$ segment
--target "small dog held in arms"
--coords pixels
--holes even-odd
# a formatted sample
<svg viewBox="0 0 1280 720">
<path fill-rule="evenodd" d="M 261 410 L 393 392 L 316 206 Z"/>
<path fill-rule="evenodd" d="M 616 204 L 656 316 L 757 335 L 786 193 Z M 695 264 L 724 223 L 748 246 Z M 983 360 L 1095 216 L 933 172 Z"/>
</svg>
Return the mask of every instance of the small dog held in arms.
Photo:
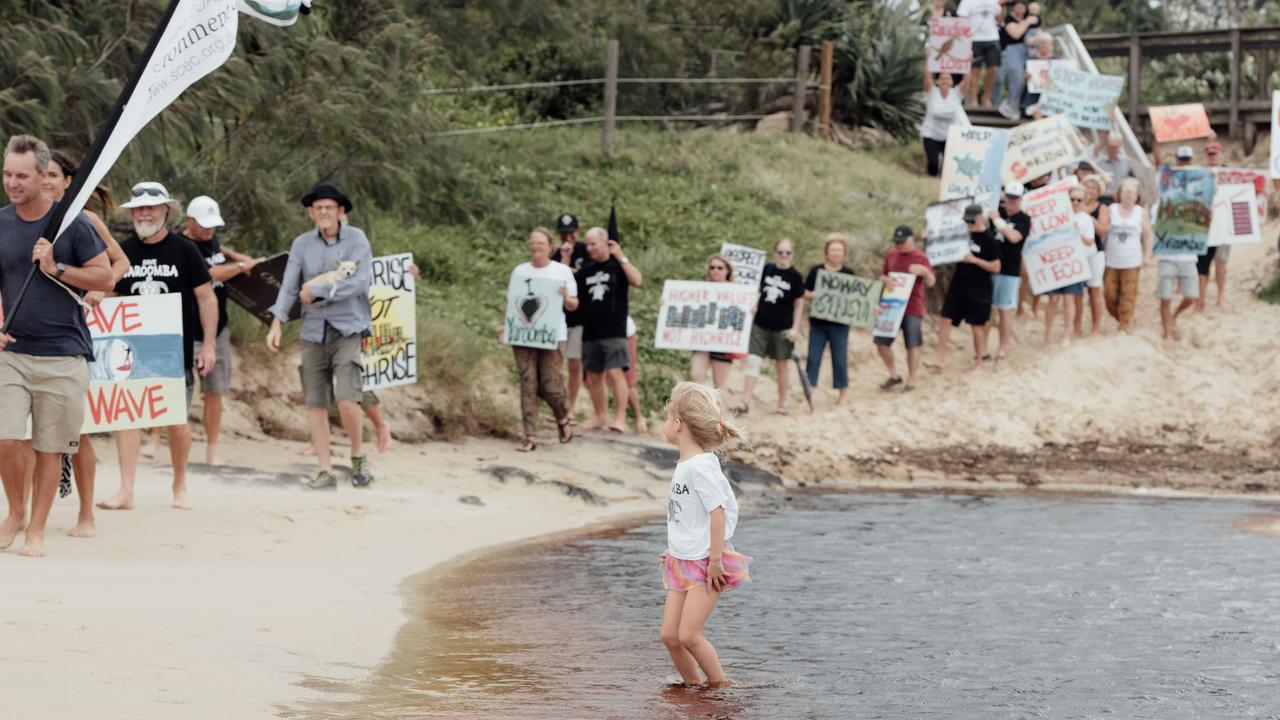
<svg viewBox="0 0 1280 720">
<path fill-rule="evenodd" d="M 338 282 L 344 278 L 351 277 L 355 272 L 358 266 L 358 261 L 350 260 L 343 260 L 338 262 L 335 270 L 319 274 L 304 283 L 303 288 L 311 290 L 324 285 L 329 285 L 328 295 L 332 295 L 336 289 Z"/>
</svg>

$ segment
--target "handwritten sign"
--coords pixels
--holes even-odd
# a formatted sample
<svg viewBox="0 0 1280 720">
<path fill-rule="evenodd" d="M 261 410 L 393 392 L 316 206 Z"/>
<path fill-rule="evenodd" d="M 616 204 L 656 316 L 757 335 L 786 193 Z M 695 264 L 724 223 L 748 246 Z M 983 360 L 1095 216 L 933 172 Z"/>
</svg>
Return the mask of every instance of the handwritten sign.
<svg viewBox="0 0 1280 720">
<path fill-rule="evenodd" d="M 564 286 L 563 282 L 548 278 L 517 277 L 512 277 L 507 296 L 507 313 L 504 326 L 503 343 L 510 345 L 552 350 L 558 347 L 561 330 L 565 325 L 565 317 L 560 289 Z"/>
<path fill-rule="evenodd" d="M 970 196 L 928 204 L 925 214 L 925 252 L 932 266 L 936 267 L 960 262 L 969 251 L 970 237 L 968 227 L 963 218 L 963 209 L 975 201 Z"/>
<path fill-rule="evenodd" d="M 1023 262 L 1033 293 L 1038 295 L 1090 279 L 1091 272 L 1087 258 L 1087 250 L 1074 226 L 1070 226 L 1036 235 L 1023 243 Z"/>
<path fill-rule="evenodd" d="M 369 291 L 372 322 L 372 334 L 362 340 L 363 389 L 367 391 L 417 383 L 416 344 L 416 302 L 414 277 L 408 272 L 413 258 L 407 253 L 373 258 L 371 267 L 373 280 Z"/>
<path fill-rule="evenodd" d="M 986 209 L 997 209 L 1002 185 L 1002 176 L 1010 133 L 1004 130 L 977 126 L 952 125 L 949 129 L 945 155 L 942 170 L 939 200 L 967 197 L 976 198 L 976 202 Z"/>
<path fill-rule="evenodd" d="M 1272 119 L 1270 142 L 1270 178 L 1275 179 L 1280 179 L 1280 90 L 1273 91 L 1273 102 L 1271 111 Z"/>
<path fill-rule="evenodd" d="M 1084 72 L 1065 66 L 1055 66 L 1051 69 L 1049 84 L 1041 98 L 1040 107 L 1045 115 L 1065 115 L 1069 122 L 1077 127 L 1105 130 L 1111 128 L 1111 115 L 1125 81 L 1124 76 L 1103 75 Z"/>
<path fill-rule="evenodd" d="M 873 326 L 882 291 L 882 282 L 838 272 L 832 272 L 820 267 L 815 278 L 815 293 L 810 310 L 810 317 L 855 327 L 869 328 Z"/>
<path fill-rule="evenodd" d="M 1268 208 L 1267 195 L 1267 171 L 1257 169 L 1241 168 L 1215 167 L 1214 171 L 1215 177 L 1215 186 L 1248 184 L 1253 186 L 1256 194 L 1257 208 L 1257 216 L 1260 223 L 1265 222 Z"/>
<path fill-rule="evenodd" d="M 1075 176 L 1068 177 L 1027 193 L 1022 200 L 1022 210 L 1030 216 L 1032 221 L 1031 237 L 1072 225 L 1073 217 L 1069 194 L 1070 189 L 1079 183 Z"/>
<path fill-rule="evenodd" d="M 1008 147 L 1004 159 L 1002 178 L 1004 183 L 1017 181 L 1023 183 L 1067 165 L 1071 165 L 1088 158 L 1087 146 L 1077 131 L 1063 115 L 1057 115 L 1022 125 L 1010 130 L 1008 136 Z"/>
<path fill-rule="evenodd" d="M 1174 168 L 1163 164 L 1159 170 L 1158 182 L 1160 199 L 1154 229 L 1155 239 L 1153 251 L 1159 255 L 1188 253 L 1201 255 L 1206 252 L 1215 189 L 1214 174 L 1211 169 L 1186 167 Z"/>
<path fill-rule="evenodd" d="M 269 325 L 275 317 L 268 311 L 275 303 L 278 296 L 288 259 L 288 253 L 284 252 L 267 259 L 255 266 L 249 275 L 238 275 L 224 282 L 223 286 L 227 291 L 228 297 L 265 324 Z M 297 320 L 300 316 L 302 303 L 295 303 L 290 313 L 289 320 Z"/>
<path fill-rule="evenodd" d="M 967 18 L 945 17 L 935 17 L 930 21 L 927 55 L 927 69 L 929 73 L 966 74 L 970 72 L 972 59 L 972 27 Z"/>
<path fill-rule="evenodd" d="M 731 243 L 723 242 L 719 252 L 729 260 L 733 268 L 734 282 L 753 287 L 758 287 L 762 278 L 763 269 L 766 263 L 767 255 L 766 251 Z"/>
<path fill-rule="evenodd" d="M 889 274 L 887 283 L 885 284 L 875 316 L 873 336 L 878 337 L 897 338 L 917 276 L 910 273 L 894 272 Z"/>
<path fill-rule="evenodd" d="M 1067 60 L 1028 59 L 1026 63 L 1027 83 L 1026 88 L 1028 93 L 1039 94 L 1045 93 L 1051 86 L 1051 74 L 1054 69 L 1061 68 L 1072 68 L 1072 62 Z"/>
<path fill-rule="evenodd" d="M 104 299 L 97 307 L 84 309 L 92 340 L 94 359 L 90 366 L 90 382 L 82 434 L 183 424 L 187 419 L 181 295 L 169 294 Z"/>
<path fill-rule="evenodd" d="M 1149 107 L 1149 114 L 1156 139 L 1160 143 L 1173 142 L 1210 136 L 1211 129 L 1204 105 L 1200 103 L 1178 105 Z"/>
<path fill-rule="evenodd" d="M 1209 229 L 1208 246 L 1257 243 L 1261 238 L 1259 226 L 1261 222 L 1258 212 L 1258 196 L 1253 184 L 1234 184 L 1230 185 L 1216 184 L 1212 216 Z"/>
<path fill-rule="evenodd" d="M 759 294 L 756 288 L 735 283 L 668 280 L 664 283 L 655 336 L 655 348 L 730 353 L 747 353 L 753 319 L 750 313 Z"/>
</svg>

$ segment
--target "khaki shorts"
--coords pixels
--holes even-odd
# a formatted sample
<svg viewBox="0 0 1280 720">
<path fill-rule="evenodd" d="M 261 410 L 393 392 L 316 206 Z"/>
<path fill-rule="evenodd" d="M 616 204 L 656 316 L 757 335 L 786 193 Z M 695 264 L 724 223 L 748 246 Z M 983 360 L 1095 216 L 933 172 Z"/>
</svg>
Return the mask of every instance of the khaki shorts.
<svg viewBox="0 0 1280 720">
<path fill-rule="evenodd" d="M 1178 261 L 1160 260 L 1158 264 L 1158 278 L 1156 295 L 1159 300 L 1171 300 L 1175 293 L 1179 294 L 1185 299 L 1195 299 L 1199 297 L 1198 275 L 1195 261 Z"/>
<path fill-rule="evenodd" d="M 568 327 L 568 339 L 563 349 L 563 355 L 566 360 L 581 360 L 583 356 L 583 336 L 584 326 Z"/>
<path fill-rule="evenodd" d="M 84 419 L 85 405 L 90 376 L 88 363 L 85 358 L 72 356 L 51 357 L 35 356 L 0 350 L 0 435 L 0 440 L 20 440 L 26 437 L 28 416 L 31 420 L 31 433 L 34 450 L 41 453 L 77 453 Z"/>
<path fill-rule="evenodd" d="M 335 402 L 361 402 L 363 394 L 363 367 L 361 359 L 361 347 L 362 339 L 360 335 L 344 336 L 331 326 L 326 325 L 324 343 L 302 341 L 302 381 L 305 406 L 309 408 L 328 408 L 331 387 Z"/>
<path fill-rule="evenodd" d="M 223 395 L 230 393 L 232 374 L 232 356 L 229 329 L 224 327 L 218 334 L 215 340 L 215 351 L 216 363 L 212 371 L 206 376 L 200 377 L 200 385 L 202 394 Z M 194 344 L 194 353 L 198 355 L 203 343 L 197 340 Z"/>
</svg>

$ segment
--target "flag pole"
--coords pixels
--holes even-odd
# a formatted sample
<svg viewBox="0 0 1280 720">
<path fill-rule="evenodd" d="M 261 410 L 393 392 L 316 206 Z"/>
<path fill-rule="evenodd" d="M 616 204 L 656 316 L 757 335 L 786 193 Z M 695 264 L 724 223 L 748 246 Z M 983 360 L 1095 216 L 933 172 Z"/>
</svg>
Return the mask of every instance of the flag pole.
<svg viewBox="0 0 1280 720">
<path fill-rule="evenodd" d="M 127 103 L 135 90 L 178 6 L 182 0 L 170 0 L 157 26 L 116 101 L 108 117 L 100 127 L 93 144 L 84 158 L 70 185 L 64 194 L 64 199 L 74 199 L 80 192 L 120 119 Z M 34 262 L 11 308 L 6 308 L 4 324 L 0 330 L 0 334 L 7 334 L 11 324 L 39 267 L 38 263 Z M 67 202 L 58 202 L 41 230 L 40 236 L 47 238 L 50 232 L 60 227 L 66 212 Z M 56 237 L 50 241 L 56 243 Z"/>
</svg>

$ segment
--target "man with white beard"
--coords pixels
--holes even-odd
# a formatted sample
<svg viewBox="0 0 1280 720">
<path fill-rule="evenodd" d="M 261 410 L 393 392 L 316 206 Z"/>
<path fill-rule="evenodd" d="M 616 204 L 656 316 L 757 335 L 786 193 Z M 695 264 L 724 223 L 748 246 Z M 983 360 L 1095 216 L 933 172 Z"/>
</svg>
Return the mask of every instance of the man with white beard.
<svg viewBox="0 0 1280 720">
<path fill-rule="evenodd" d="M 197 358 L 193 348 L 196 339 L 217 336 L 218 306 L 210 275 L 203 257 L 193 243 L 167 229 L 168 222 L 181 217 L 177 202 L 171 199 L 165 187 L 157 182 L 142 182 L 134 186 L 131 200 L 120 206 L 131 213 L 136 236 L 120 244 L 132 266 L 114 289 L 117 296 L 134 296 L 179 293 L 182 299 L 184 362 L 186 377 L 186 402 L 189 411 L 194 387 L 193 367 L 204 377 L 213 370 L 216 360 L 214 343 L 203 343 Z M 97 505 L 108 510 L 132 509 L 134 504 L 134 484 L 141 447 L 141 430 L 126 430 L 116 433 L 121 472 L 121 487 L 114 497 Z M 173 508 L 191 509 L 187 497 L 186 473 L 191 441 L 190 425 L 185 423 L 168 427 L 173 474 Z"/>
</svg>

